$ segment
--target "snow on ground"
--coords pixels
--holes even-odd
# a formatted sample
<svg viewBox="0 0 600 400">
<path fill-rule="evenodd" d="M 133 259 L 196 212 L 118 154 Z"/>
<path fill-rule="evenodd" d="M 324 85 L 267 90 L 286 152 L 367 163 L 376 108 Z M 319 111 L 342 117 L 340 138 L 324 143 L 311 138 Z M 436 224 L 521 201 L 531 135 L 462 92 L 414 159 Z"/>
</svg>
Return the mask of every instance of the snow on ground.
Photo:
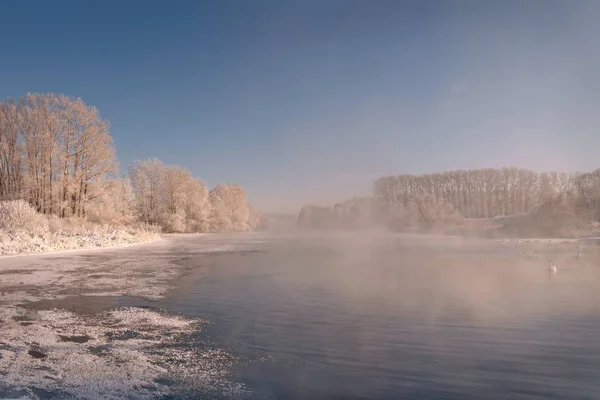
<svg viewBox="0 0 600 400">
<path fill-rule="evenodd" d="M 87 299 L 116 299 L 108 296 L 136 296 L 150 301 L 161 298 L 172 289 L 173 280 L 186 272 L 188 267 L 179 262 L 189 256 L 198 257 L 198 253 L 210 253 L 214 250 L 241 250 L 268 239 L 265 235 L 251 234 L 166 236 L 164 240 L 121 249 L 33 255 L 24 257 L 0 258 L 0 398 L 43 398 L 120 399 L 124 398 L 141 399 L 159 398 L 184 387 L 209 397 L 241 398 L 248 394 L 243 387 L 226 380 L 230 366 L 239 361 L 231 354 L 208 343 L 200 343 L 196 333 L 204 327 L 205 321 L 173 315 L 157 309 L 132 307 L 118 308 L 110 302 L 100 311 L 77 310 L 79 301 L 72 302 L 72 307 L 44 307 L 39 304 L 54 304 L 61 299 L 68 303 L 75 296 L 85 303 Z"/>
<path fill-rule="evenodd" d="M 50 252 L 79 249 L 105 248 L 121 246 L 152 241 L 160 238 L 159 233 L 140 229 L 119 229 L 106 226 L 97 226 L 91 229 L 85 229 L 77 233 L 60 231 L 55 233 L 42 236 L 19 232 L 0 232 L 0 255 L 6 255 L 25 254 L 43 252 Z"/>
<path fill-rule="evenodd" d="M 0 369 L 3 382 L 14 390 L 22 390 L 32 397 L 36 389 L 49 392 L 56 396 L 72 397 L 83 399 L 155 398 L 169 394 L 171 387 L 166 383 L 177 380 L 182 372 L 193 371 L 195 383 L 206 392 L 215 388 L 227 387 L 231 394 L 243 393 L 243 387 L 225 382 L 223 376 L 227 371 L 222 366 L 234 362 L 231 356 L 220 368 L 215 368 L 212 355 L 202 354 L 198 350 L 178 345 L 179 342 L 190 341 L 189 337 L 200 328 L 203 321 L 173 316 L 154 310 L 134 308 L 121 308 L 101 313 L 96 316 L 81 316 L 65 310 L 44 310 L 38 312 L 34 323 L 14 313 L 2 329 L 3 335 L 0 344 Z M 190 360 L 189 366 L 182 364 L 180 360 Z M 217 350 L 215 356 L 228 357 Z M 21 327 L 25 321 L 27 329 Z"/>
</svg>

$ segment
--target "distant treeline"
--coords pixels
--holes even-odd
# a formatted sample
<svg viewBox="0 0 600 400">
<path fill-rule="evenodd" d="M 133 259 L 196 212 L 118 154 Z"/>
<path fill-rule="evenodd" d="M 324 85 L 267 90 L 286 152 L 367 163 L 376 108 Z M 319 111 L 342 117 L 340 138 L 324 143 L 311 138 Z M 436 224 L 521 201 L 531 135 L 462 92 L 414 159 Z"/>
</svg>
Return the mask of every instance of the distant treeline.
<svg viewBox="0 0 600 400">
<path fill-rule="evenodd" d="M 555 218 L 554 225 L 563 224 L 579 225 L 600 222 L 600 170 L 587 173 L 535 172 L 530 170 L 510 167 L 498 169 L 463 170 L 421 175 L 398 175 L 379 178 L 373 183 L 373 197 L 350 200 L 330 206 L 305 205 L 300 212 L 298 222 L 301 227 L 320 228 L 356 227 L 383 224 L 396 228 L 415 226 L 430 228 L 436 225 L 459 224 L 463 218 L 490 218 L 500 216 L 529 215 L 528 221 L 532 224 L 531 216 L 536 215 L 536 224 L 548 218 Z M 541 215 L 541 210 L 547 214 Z"/>
<path fill-rule="evenodd" d="M 416 194 L 427 192 L 450 203 L 463 216 L 469 218 L 481 218 L 526 213 L 541 205 L 546 198 L 555 193 L 569 193 L 575 190 L 579 174 L 556 172 L 548 172 L 538 173 L 531 170 L 512 168 L 463 170 L 421 175 L 404 175 L 388 176 L 377 179 L 374 183 L 373 194 L 382 204 L 402 203 L 405 207 Z"/>
<path fill-rule="evenodd" d="M 298 217 L 298 226 L 305 228 L 311 228 L 322 229 L 335 228 L 354 229 L 366 227 L 372 225 L 376 220 L 376 214 L 374 198 L 357 197 L 340 203 L 337 203 L 332 206 L 305 205 L 301 210 Z"/>
</svg>

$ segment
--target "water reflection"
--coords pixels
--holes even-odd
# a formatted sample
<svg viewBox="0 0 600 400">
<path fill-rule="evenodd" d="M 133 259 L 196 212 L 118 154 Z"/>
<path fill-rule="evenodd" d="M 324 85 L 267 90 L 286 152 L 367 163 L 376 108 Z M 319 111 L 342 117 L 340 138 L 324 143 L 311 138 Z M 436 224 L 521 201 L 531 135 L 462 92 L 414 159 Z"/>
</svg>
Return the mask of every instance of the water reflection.
<svg viewBox="0 0 600 400">
<path fill-rule="evenodd" d="M 191 258 L 186 262 L 202 266 L 180 282 L 182 287 L 160 305 L 175 311 L 211 318 L 214 323 L 208 333 L 224 344 L 255 353 L 262 361 L 240 368 L 240 378 L 254 388 L 259 398 L 392 398 L 416 396 L 448 399 L 472 396 L 479 398 L 593 398 L 594 383 L 600 374 L 592 365 L 600 361 L 600 348 L 593 339 L 600 326 L 597 270 L 593 265 L 594 253 L 579 265 L 572 260 L 574 245 L 561 245 L 557 249 L 539 244 L 536 257 L 524 257 L 520 248 L 493 242 L 456 239 L 374 238 L 368 240 L 356 236 L 313 240 L 307 238 L 262 246 L 266 252 Z M 548 274 L 547 263 L 551 255 L 560 270 L 555 274 Z"/>
</svg>

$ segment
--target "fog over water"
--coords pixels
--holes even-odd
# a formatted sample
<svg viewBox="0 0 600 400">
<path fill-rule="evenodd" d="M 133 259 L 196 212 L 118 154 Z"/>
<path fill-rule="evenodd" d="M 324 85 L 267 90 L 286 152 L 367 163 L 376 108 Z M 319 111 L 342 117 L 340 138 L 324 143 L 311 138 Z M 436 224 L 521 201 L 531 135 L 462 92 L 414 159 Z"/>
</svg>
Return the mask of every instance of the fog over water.
<svg viewBox="0 0 600 400">
<path fill-rule="evenodd" d="M 369 230 L 349 232 L 257 233 L 165 236 L 162 241 L 123 249 L 52 254 L 2 259 L 0 279 L 0 356 L 0 397 L 19 396 L 32 399 L 61 398 L 118 398 L 327 399 L 381 399 L 414 398 L 443 399 L 485 398 L 498 399 L 597 399 L 600 353 L 596 338 L 600 325 L 599 246 L 586 241 L 577 258 L 577 246 L 583 242 L 559 240 L 502 241 Z M 557 273 L 548 272 L 550 259 L 556 264 Z"/>
<path fill-rule="evenodd" d="M 173 311 L 206 317 L 213 321 L 207 333 L 211 338 L 257 360 L 237 368 L 234 377 L 251 387 L 256 398 L 394 398 L 420 395 L 429 398 L 537 398 L 594 398 L 594 388 L 600 374 L 594 366 L 600 359 L 600 347 L 592 340 L 600 325 L 600 298 L 596 250 L 590 245 L 577 263 L 574 243 L 514 243 L 446 237 L 349 233 L 341 234 L 290 235 L 254 245 L 257 251 L 209 256 L 192 256 L 180 262 L 197 267 L 180 282 L 180 288 L 160 305 Z M 547 272 L 548 259 L 554 259 L 560 271 L 553 275 Z"/>
</svg>

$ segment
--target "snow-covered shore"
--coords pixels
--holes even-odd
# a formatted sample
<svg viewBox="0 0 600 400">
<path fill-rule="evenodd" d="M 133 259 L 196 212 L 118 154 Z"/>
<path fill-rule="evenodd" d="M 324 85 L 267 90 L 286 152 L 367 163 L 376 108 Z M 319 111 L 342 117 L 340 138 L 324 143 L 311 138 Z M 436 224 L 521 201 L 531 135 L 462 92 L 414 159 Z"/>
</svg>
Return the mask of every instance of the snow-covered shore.
<svg viewBox="0 0 600 400">
<path fill-rule="evenodd" d="M 160 233 L 138 229 L 113 228 L 108 226 L 98 226 L 91 229 L 83 230 L 76 233 L 58 232 L 44 236 L 27 234 L 22 232 L 12 233 L 0 232 L 0 256 L 39 253 L 48 253 L 82 249 L 105 248 L 118 247 L 141 243 L 150 242 L 160 239 Z"/>
<path fill-rule="evenodd" d="M 0 256 L 7 255 L 23 254 L 94 248 L 107 248 L 146 242 L 157 240 L 161 230 L 159 226 L 133 222 L 127 223 L 95 223 L 79 217 L 60 218 L 55 215 L 47 215 L 39 213 L 28 203 L 21 200 L 0 202 Z"/>
<path fill-rule="evenodd" d="M 243 250 L 269 239 L 257 234 L 166 235 L 162 240 L 125 248 L 0 258 L 0 398 L 39 399 L 49 395 L 54 398 L 111 399 L 141 399 L 160 398 L 182 387 L 207 397 L 243 398 L 247 393 L 243 386 L 227 381 L 228 368 L 238 360 L 234 355 L 209 344 L 191 345 L 206 322 L 200 319 L 169 314 L 159 309 L 122 304 L 120 295 L 138 299 L 146 305 L 152 305 L 151 301 L 159 299 L 173 289 L 174 280 L 186 273 L 189 267 L 180 261 L 187 257 L 216 252 Z M 101 304 L 99 308 L 88 312 L 88 304 Z"/>
</svg>

